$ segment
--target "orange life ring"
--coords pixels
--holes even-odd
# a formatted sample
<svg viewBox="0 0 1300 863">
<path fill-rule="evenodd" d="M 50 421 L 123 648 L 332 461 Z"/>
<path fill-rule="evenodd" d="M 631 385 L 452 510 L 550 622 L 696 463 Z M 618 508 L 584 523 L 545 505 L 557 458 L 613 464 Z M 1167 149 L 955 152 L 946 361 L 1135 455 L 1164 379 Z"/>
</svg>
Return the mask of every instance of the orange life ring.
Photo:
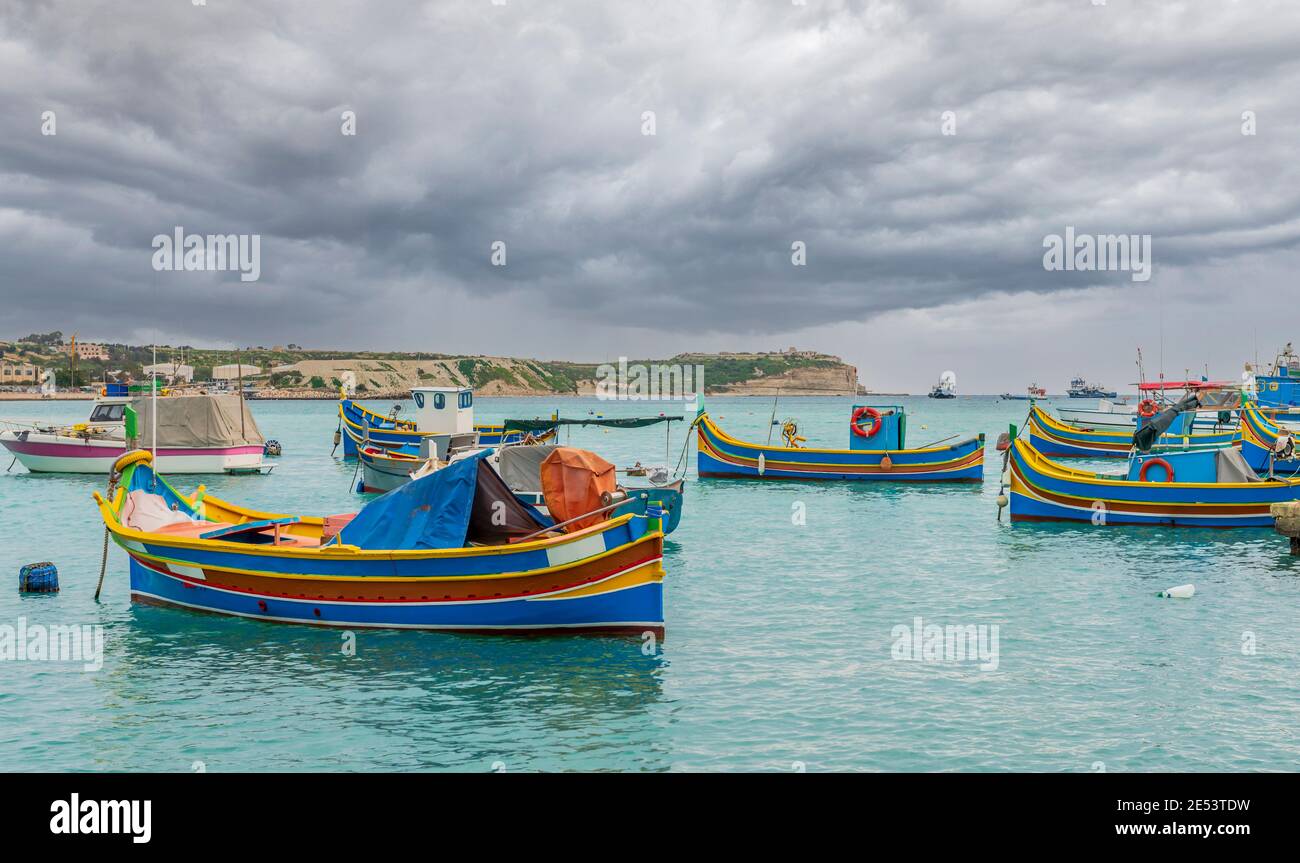
<svg viewBox="0 0 1300 863">
<path fill-rule="evenodd" d="M 1163 467 L 1167 473 L 1167 477 L 1166 482 L 1174 482 L 1174 470 L 1168 461 L 1162 458 L 1154 458 L 1146 461 L 1142 464 L 1138 474 L 1138 480 L 1142 482 L 1146 481 L 1146 475 L 1149 468 L 1153 465 Z"/>
<path fill-rule="evenodd" d="M 879 410 L 871 407 L 863 406 L 855 409 L 852 415 L 850 426 L 853 433 L 864 438 L 870 438 L 879 432 L 882 422 L 882 416 Z M 870 415 L 874 421 L 869 431 L 864 430 L 859 421 L 866 415 Z"/>
<path fill-rule="evenodd" d="M 1148 398 L 1143 400 L 1139 403 L 1137 411 L 1139 416 L 1146 418 L 1154 417 L 1159 411 L 1159 405 L 1153 400 Z"/>
</svg>

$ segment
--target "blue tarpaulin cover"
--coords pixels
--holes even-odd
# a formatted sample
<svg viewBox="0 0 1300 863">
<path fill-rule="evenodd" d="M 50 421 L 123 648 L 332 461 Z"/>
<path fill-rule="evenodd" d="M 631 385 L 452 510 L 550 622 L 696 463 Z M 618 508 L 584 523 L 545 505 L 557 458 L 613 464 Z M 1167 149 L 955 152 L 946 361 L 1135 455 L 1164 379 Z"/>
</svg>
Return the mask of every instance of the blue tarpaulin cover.
<svg viewBox="0 0 1300 863">
<path fill-rule="evenodd" d="M 474 502 L 480 461 L 492 451 L 486 450 L 472 457 L 461 459 L 429 475 L 405 484 L 366 505 L 341 532 L 339 541 L 369 550 L 459 548 L 464 546 Z"/>
</svg>

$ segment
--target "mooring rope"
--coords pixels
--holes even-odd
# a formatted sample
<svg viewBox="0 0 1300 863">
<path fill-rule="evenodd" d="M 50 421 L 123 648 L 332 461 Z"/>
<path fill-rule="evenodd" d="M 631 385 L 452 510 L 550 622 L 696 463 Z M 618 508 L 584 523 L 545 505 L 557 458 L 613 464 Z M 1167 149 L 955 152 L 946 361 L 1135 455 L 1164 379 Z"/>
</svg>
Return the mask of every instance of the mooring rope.
<svg viewBox="0 0 1300 863">
<path fill-rule="evenodd" d="M 101 564 L 101 569 L 94 598 L 99 601 L 106 572 L 110 531 L 106 522 L 105 526 Z M 110 478 L 107 491 L 107 500 L 111 503 L 114 496 L 117 484 L 120 478 L 120 472 L 114 469 L 110 473 Z"/>
<path fill-rule="evenodd" d="M 685 477 L 685 471 L 684 464 L 691 438 L 691 433 L 701 420 L 704 414 L 699 414 L 695 419 L 686 429 L 684 442 L 681 454 L 677 463 L 674 468 L 673 474 L 674 478 Z"/>
</svg>

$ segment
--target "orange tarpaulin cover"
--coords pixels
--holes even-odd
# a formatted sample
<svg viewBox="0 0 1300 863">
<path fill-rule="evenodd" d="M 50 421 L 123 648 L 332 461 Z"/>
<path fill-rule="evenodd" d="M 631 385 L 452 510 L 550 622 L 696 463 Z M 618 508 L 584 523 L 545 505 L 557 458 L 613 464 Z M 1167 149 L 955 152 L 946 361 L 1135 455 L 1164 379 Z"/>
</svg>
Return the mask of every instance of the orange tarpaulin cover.
<svg viewBox="0 0 1300 863">
<path fill-rule="evenodd" d="M 568 447 L 559 447 L 542 461 L 540 468 L 541 488 L 549 514 L 557 524 L 600 508 L 602 492 L 613 493 L 617 487 L 615 466 L 590 451 Z M 566 531 L 571 532 L 599 523 L 607 518 L 608 513 L 597 513 L 566 527 Z"/>
</svg>

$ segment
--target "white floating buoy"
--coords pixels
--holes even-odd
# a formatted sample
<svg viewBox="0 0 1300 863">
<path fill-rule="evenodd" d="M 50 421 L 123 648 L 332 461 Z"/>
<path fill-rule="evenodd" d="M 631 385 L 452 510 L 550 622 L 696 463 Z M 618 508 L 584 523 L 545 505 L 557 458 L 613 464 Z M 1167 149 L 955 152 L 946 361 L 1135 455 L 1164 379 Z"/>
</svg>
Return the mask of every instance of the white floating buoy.
<svg viewBox="0 0 1300 863">
<path fill-rule="evenodd" d="M 1185 584 L 1161 591 L 1156 595 L 1160 598 L 1191 598 L 1195 593 L 1195 587 L 1191 584 Z"/>
</svg>

